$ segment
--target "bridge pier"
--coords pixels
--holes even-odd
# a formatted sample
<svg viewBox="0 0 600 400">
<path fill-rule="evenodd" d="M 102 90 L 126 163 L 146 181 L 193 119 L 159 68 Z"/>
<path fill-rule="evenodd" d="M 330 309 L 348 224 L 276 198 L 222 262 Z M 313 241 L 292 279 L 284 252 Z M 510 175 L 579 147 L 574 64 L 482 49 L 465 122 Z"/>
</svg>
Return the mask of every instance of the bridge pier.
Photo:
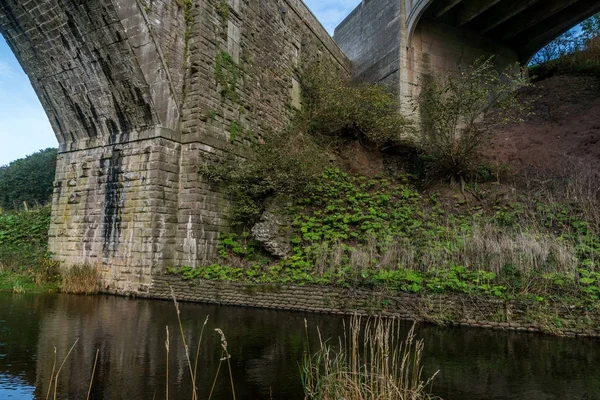
<svg viewBox="0 0 600 400">
<path fill-rule="evenodd" d="M 222 156 L 232 153 L 243 158 L 252 142 L 256 142 L 268 130 L 283 128 L 293 114 L 297 99 L 302 66 L 320 60 L 347 76 L 352 65 L 304 4 L 293 0 L 196 0 L 190 1 L 146 0 L 0 0 L 0 30 L 28 75 L 57 135 L 59 147 L 48 249 L 66 266 L 88 264 L 100 268 L 104 290 L 122 293 L 148 291 L 155 275 L 170 266 L 197 266 L 215 261 L 219 234 L 230 229 L 229 214 L 230 201 L 219 187 L 203 181 L 197 171 L 207 154 Z"/>
</svg>

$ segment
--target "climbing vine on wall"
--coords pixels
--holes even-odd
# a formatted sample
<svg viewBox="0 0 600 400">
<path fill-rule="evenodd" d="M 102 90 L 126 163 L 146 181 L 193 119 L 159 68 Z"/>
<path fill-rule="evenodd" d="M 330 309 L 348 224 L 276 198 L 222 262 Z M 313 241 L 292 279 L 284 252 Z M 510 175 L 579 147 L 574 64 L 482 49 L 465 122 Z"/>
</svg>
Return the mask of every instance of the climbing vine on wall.
<svg viewBox="0 0 600 400">
<path fill-rule="evenodd" d="M 229 6 L 226 1 L 219 1 L 216 6 L 216 10 L 218 14 L 222 17 L 225 22 L 229 19 Z"/>
</svg>

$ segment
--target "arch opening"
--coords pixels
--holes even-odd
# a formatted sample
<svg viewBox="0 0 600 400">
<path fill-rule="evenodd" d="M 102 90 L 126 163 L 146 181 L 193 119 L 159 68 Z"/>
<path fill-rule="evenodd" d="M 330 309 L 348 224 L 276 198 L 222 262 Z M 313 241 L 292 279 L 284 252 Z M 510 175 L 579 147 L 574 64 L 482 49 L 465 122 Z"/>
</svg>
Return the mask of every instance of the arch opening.
<svg viewBox="0 0 600 400">
<path fill-rule="evenodd" d="M 0 166 L 5 165 L 17 159 L 25 157 L 39 150 L 57 147 L 58 143 L 47 116 L 30 82 L 4 38 L 0 34 L 0 143 Z"/>
</svg>

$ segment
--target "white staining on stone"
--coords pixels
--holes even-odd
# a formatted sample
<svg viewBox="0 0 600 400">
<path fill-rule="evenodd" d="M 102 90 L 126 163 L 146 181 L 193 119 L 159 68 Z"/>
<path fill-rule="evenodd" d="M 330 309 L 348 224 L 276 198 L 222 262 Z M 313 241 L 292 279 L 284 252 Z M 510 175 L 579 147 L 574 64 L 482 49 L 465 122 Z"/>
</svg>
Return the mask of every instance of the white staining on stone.
<svg viewBox="0 0 600 400">
<path fill-rule="evenodd" d="M 192 267 L 196 267 L 197 255 L 197 241 L 194 236 L 193 227 L 192 217 L 190 213 L 187 225 L 186 236 L 184 240 L 183 249 L 187 265 Z"/>
<path fill-rule="evenodd" d="M 301 103 L 301 99 L 302 95 L 301 88 L 299 81 L 296 78 L 292 78 L 291 95 L 291 103 L 292 107 L 298 110 L 300 110 L 302 105 Z"/>
<path fill-rule="evenodd" d="M 229 20 L 228 23 L 228 36 L 227 34 L 228 41 L 227 45 L 228 53 L 236 64 L 239 64 L 240 58 L 240 29 L 233 21 Z"/>
</svg>

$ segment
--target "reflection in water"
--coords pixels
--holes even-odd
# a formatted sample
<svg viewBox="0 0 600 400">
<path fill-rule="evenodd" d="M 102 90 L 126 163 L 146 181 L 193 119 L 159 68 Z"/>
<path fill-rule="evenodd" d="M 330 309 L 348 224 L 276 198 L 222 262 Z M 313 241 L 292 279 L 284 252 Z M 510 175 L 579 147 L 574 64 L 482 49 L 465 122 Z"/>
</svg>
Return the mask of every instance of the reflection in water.
<svg viewBox="0 0 600 400">
<path fill-rule="evenodd" d="M 34 395 L 34 387 L 29 384 L 19 377 L 10 375 L 0 374 L 0 399 L 21 400 L 32 399 Z"/>
<path fill-rule="evenodd" d="M 86 397 L 96 349 L 100 351 L 92 399 L 164 399 L 166 366 L 165 327 L 170 329 L 169 390 L 171 399 L 189 398 L 191 385 L 188 368 L 173 305 L 168 302 L 130 299 L 105 296 L 86 297 L 70 296 L 18 296 L 0 293 L 0 399 L 19 399 L 45 398 L 52 370 L 54 346 L 59 364 L 75 340 L 79 341 L 61 373 L 58 393 L 61 399 L 80 399 Z M 416 331 L 425 341 L 425 376 L 441 370 L 435 381 L 434 392 L 448 400 L 503 399 L 600 399 L 600 370 L 598 342 L 470 329 L 445 328 L 423 325 Z M 227 336 L 238 399 L 303 399 L 298 364 L 306 342 L 304 327 L 304 317 L 312 328 L 319 326 L 324 336 L 337 336 L 343 330 L 341 317 L 181 303 L 181 316 L 185 333 L 193 353 L 206 315 L 210 316 L 201 347 L 199 367 L 199 392 L 202 398 L 207 398 L 221 355 L 219 337 L 213 330 L 220 327 Z M 222 370 L 213 399 L 230 399 L 230 388 L 226 371 Z"/>
</svg>

